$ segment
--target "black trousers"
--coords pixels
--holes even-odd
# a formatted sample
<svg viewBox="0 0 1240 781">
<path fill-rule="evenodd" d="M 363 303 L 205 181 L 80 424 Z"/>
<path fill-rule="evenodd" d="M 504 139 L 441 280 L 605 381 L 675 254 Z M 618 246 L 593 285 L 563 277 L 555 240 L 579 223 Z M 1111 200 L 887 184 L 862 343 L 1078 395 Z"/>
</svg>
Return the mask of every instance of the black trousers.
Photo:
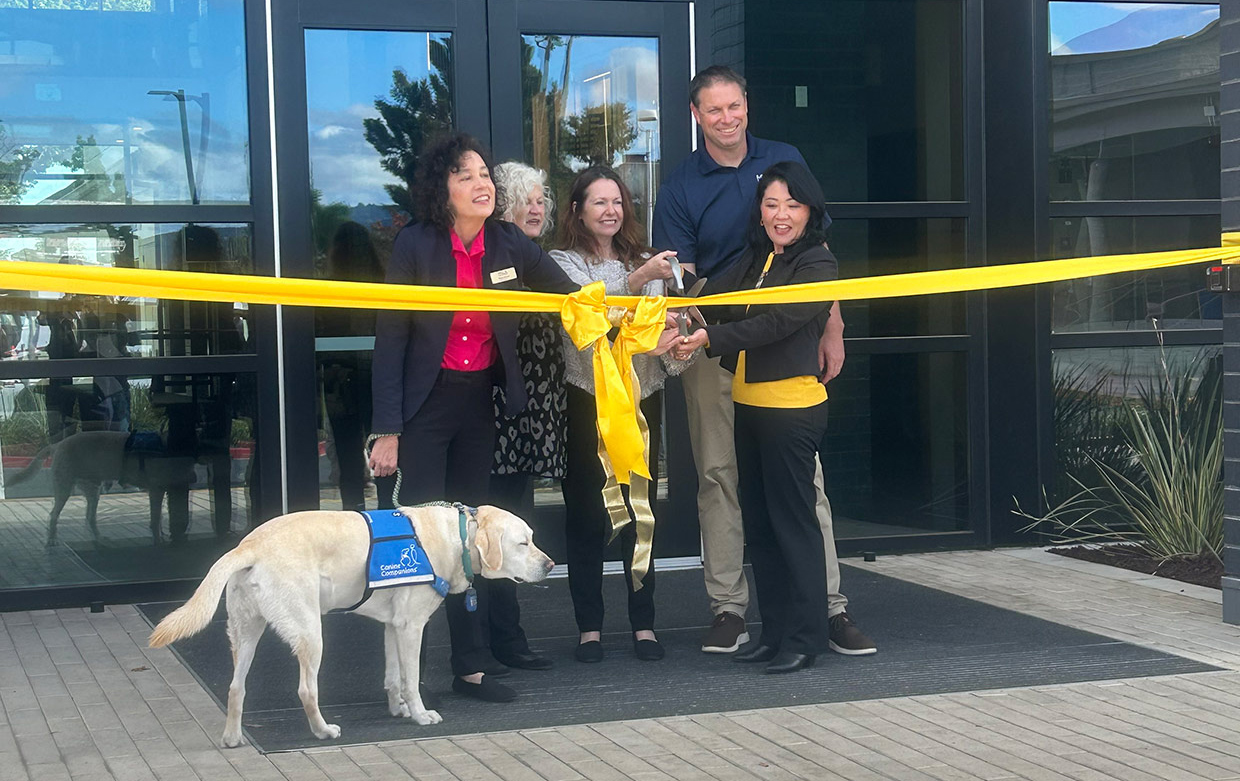
<svg viewBox="0 0 1240 781">
<path fill-rule="evenodd" d="M 567 470 L 562 485 L 566 516 L 567 567 L 576 621 L 580 632 L 601 631 L 603 626 L 602 574 L 605 552 L 610 534 L 610 522 L 601 493 L 606 478 L 597 455 L 598 444 L 596 403 L 593 394 L 569 385 L 567 400 Z M 653 630 L 655 614 L 654 601 L 655 577 L 653 561 L 639 591 L 633 592 L 631 566 L 636 537 L 635 524 L 629 523 L 619 535 L 628 592 L 628 611 L 632 631 Z M 655 479 L 650 486 L 651 506 L 655 504 L 659 447 L 661 439 L 662 391 L 650 395 L 640 403 L 650 429 L 650 472 Z"/>
<path fill-rule="evenodd" d="M 493 376 L 490 371 L 462 372 L 442 370 L 431 393 L 421 409 L 405 425 L 399 444 L 398 462 L 403 476 L 399 499 L 402 506 L 434 501 L 459 501 L 473 507 L 487 502 L 495 444 L 495 424 L 492 397 Z M 481 672 L 492 662 L 492 650 L 515 653 L 528 651 L 520 625 L 515 583 L 507 579 L 489 580 L 479 576 L 473 581 L 479 600 L 476 612 L 466 611 L 464 594 L 450 594 L 444 599 L 451 641 L 451 667 L 454 675 L 463 676 Z M 381 488 L 379 501 L 386 499 Z"/>
<path fill-rule="evenodd" d="M 815 511 L 815 457 L 826 430 L 827 402 L 805 409 L 771 409 L 735 404 L 735 443 L 737 456 L 739 497 L 746 543 L 749 552 L 761 611 L 763 644 L 795 653 L 816 654 L 827 648 L 828 636 L 824 542 Z"/>
</svg>

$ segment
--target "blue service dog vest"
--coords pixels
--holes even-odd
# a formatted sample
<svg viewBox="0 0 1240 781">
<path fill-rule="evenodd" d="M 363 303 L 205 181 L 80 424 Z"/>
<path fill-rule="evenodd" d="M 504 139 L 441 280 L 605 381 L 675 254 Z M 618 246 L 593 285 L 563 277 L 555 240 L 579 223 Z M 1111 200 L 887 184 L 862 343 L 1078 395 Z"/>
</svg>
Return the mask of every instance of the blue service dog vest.
<svg viewBox="0 0 1240 781">
<path fill-rule="evenodd" d="M 345 612 L 353 610 L 365 603 L 376 589 L 415 584 L 430 584 L 441 597 L 448 594 L 448 582 L 436 575 L 419 541 L 411 520 L 404 513 L 394 510 L 360 511 L 367 524 L 370 535 L 370 544 L 367 557 L 367 585 L 361 600 L 357 604 L 331 612 Z"/>
</svg>

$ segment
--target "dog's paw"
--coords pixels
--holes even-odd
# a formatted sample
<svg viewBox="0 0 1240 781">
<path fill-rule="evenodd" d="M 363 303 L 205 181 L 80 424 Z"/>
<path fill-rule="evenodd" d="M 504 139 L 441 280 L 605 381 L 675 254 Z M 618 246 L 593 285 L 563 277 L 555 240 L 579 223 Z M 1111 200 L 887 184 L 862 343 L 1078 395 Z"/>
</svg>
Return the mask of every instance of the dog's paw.
<svg viewBox="0 0 1240 781">
<path fill-rule="evenodd" d="M 334 724 L 325 724 L 324 729 L 315 733 L 317 738 L 324 740 L 336 739 L 340 736 L 341 730 L 339 726 Z"/>
<path fill-rule="evenodd" d="M 234 734 L 225 733 L 222 738 L 221 745 L 224 748 L 235 748 L 244 745 L 244 740 L 240 733 Z"/>
<path fill-rule="evenodd" d="M 404 699 L 400 696 L 398 688 L 390 687 L 387 690 L 388 707 L 390 715 L 394 717 L 405 718 L 409 717 L 410 713 L 410 709 Z"/>
<path fill-rule="evenodd" d="M 433 710 L 427 710 L 420 713 L 414 712 L 411 717 L 419 725 L 424 726 L 441 723 L 443 719 L 437 711 Z"/>
</svg>

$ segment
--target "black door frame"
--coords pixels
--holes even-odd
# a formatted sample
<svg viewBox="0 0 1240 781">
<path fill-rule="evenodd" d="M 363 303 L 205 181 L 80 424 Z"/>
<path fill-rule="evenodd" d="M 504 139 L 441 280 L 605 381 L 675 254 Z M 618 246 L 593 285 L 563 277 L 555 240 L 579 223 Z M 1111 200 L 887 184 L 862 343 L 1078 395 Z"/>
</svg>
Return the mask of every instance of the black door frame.
<svg viewBox="0 0 1240 781">
<path fill-rule="evenodd" d="M 453 34 L 453 89 L 457 127 L 491 146 L 496 160 L 523 158 L 521 124 L 510 119 L 521 116 L 519 32 L 526 31 L 586 35 L 660 37 L 660 113 L 663 167 L 674 166 L 690 153 L 691 135 L 687 96 L 691 47 L 688 2 L 682 0 L 433 0 L 397 6 L 373 1 L 343 5 L 333 0 L 276 0 L 273 5 L 273 58 L 276 82 L 275 110 L 280 276 L 313 277 L 305 70 L 305 30 L 326 29 L 447 32 Z M 287 511 L 317 509 L 319 500 L 315 393 L 287 393 L 288 388 L 314 387 L 316 364 L 313 310 L 282 307 L 279 329 L 283 343 L 281 370 L 284 437 L 284 474 Z M 553 529 L 559 526 L 553 514 L 538 525 Z M 691 511 L 696 518 L 696 505 L 682 501 Z"/>
</svg>

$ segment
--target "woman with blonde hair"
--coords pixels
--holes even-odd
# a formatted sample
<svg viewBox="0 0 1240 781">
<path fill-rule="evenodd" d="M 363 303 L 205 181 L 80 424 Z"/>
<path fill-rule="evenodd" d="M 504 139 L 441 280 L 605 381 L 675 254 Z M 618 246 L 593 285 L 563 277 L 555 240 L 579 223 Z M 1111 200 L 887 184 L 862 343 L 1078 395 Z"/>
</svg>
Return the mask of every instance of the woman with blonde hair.
<svg viewBox="0 0 1240 781">
<path fill-rule="evenodd" d="M 505 416 L 505 392 L 497 387 L 494 394 L 497 428 L 495 456 L 490 479 L 490 502 L 530 521 L 534 511 L 534 477 L 563 480 L 566 462 L 565 448 L 567 393 L 563 380 L 564 367 L 559 345 L 559 319 L 556 315 L 531 313 L 521 316 L 517 334 L 517 356 L 528 400 L 524 409 L 512 416 Z M 530 239 L 537 241 L 551 231 L 553 204 L 546 186 L 546 173 L 519 162 L 505 162 L 494 167 L 497 218 L 515 225 Z M 509 609 L 490 612 L 490 648 L 495 658 L 505 666 L 536 670 L 552 668 L 552 660 L 531 651 L 521 626 L 519 609 L 514 592 Z M 504 583 L 499 588 L 508 589 L 515 584 Z"/>
</svg>

